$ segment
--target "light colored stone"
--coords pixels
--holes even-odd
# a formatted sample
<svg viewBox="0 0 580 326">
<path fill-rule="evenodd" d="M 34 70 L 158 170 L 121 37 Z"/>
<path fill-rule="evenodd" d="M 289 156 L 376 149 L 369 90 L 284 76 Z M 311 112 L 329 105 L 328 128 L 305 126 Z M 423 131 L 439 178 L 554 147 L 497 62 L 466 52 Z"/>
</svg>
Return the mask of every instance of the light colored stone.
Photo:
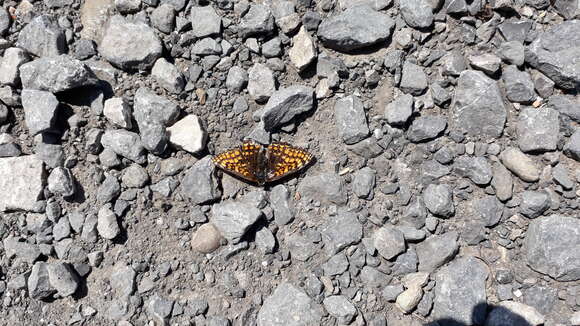
<svg viewBox="0 0 580 326">
<path fill-rule="evenodd" d="M 399 308 L 405 313 L 410 313 L 419 303 L 423 295 L 423 291 L 421 287 L 415 286 L 409 288 L 397 296 L 396 303 Z"/>
<path fill-rule="evenodd" d="M 0 211 L 18 210 L 33 211 L 38 211 L 38 200 L 42 193 L 45 179 L 43 162 L 34 155 L 6 158 L 0 158 Z"/>
<path fill-rule="evenodd" d="M 317 56 L 317 52 L 315 44 L 312 38 L 303 26 L 298 33 L 293 38 L 293 45 L 288 54 L 289 54 L 290 60 L 299 71 L 302 71 L 310 65 L 314 60 Z"/>
<path fill-rule="evenodd" d="M 172 126 L 167 129 L 169 136 L 169 142 L 176 147 L 191 153 L 197 153 L 204 149 L 207 141 L 207 133 L 199 117 L 195 115 L 189 115 L 178 121 Z"/>
<path fill-rule="evenodd" d="M 114 97 L 105 101 L 103 113 L 108 120 L 113 123 L 122 128 L 131 129 L 132 127 L 131 117 L 132 117 L 130 105 L 121 97 Z"/>
<path fill-rule="evenodd" d="M 193 233 L 191 241 L 191 245 L 193 250 L 204 254 L 212 252 L 219 248 L 222 237 L 220 233 L 213 224 L 207 223 L 202 225 Z"/>
</svg>

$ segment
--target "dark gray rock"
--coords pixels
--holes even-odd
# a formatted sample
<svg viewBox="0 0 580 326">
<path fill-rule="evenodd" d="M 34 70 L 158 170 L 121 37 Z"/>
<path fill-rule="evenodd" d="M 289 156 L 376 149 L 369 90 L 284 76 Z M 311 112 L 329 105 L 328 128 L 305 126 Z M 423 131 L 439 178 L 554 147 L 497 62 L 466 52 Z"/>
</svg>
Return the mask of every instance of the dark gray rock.
<svg viewBox="0 0 580 326">
<path fill-rule="evenodd" d="M 476 157 L 462 156 L 455 159 L 453 167 L 456 174 L 462 177 L 467 177 L 473 182 L 478 185 L 485 185 L 489 184 L 492 178 L 493 174 L 492 168 L 487 159 L 483 157 Z"/>
<path fill-rule="evenodd" d="M 360 242 L 362 238 L 362 226 L 354 213 L 348 212 L 341 212 L 335 217 L 328 217 L 324 223 L 319 228 L 326 250 L 329 255 L 333 255 L 339 252 L 346 247 Z"/>
<path fill-rule="evenodd" d="M 418 261 L 418 257 L 416 251 L 412 247 L 408 247 L 407 251 L 397 256 L 392 268 L 392 276 L 405 275 L 411 273 L 417 272 Z"/>
<path fill-rule="evenodd" d="M 566 190 L 572 190 L 574 186 L 574 182 L 571 178 L 568 172 L 567 167 L 563 164 L 565 163 L 559 163 L 559 164 L 555 166 L 552 170 L 552 176 L 555 182 L 560 185 Z"/>
<path fill-rule="evenodd" d="M 410 62 L 406 61 L 403 66 L 400 84 L 399 86 L 403 92 L 418 96 L 424 93 L 428 89 L 428 84 L 427 77 L 422 67 Z"/>
<path fill-rule="evenodd" d="M 271 189 L 270 194 L 270 205 L 274 212 L 274 218 L 276 223 L 280 226 L 285 225 L 289 223 L 293 220 L 295 215 L 293 202 L 290 199 L 290 193 L 287 188 L 283 185 L 278 185 Z"/>
<path fill-rule="evenodd" d="M 114 175 L 108 174 L 97 190 L 97 200 L 100 204 L 104 204 L 110 202 L 119 195 L 121 190 L 120 183 Z"/>
<path fill-rule="evenodd" d="M 257 315 L 257 326 L 289 326 L 312 325 L 317 325 L 321 323 L 322 315 L 321 307 L 314 302 L 308 295 L 298 288 L 289 283 L 285 282 L 278 286 L 270 296 L 266 298 Z"/>
<path fill-rule="evenodd" d="M 361 270 L 360 274 L 360 278 L 363 284 L 368 288 L 377 288 L 381 286 L 386 283 L 390 279 L 387 275 L 375 268 L 370 266 L 364 266 Z"/>
<path fill-rule="evenodd" d="M 28 128 L 29 132 L 32 136 L 50 129 L 54 126 L 56 119 L 59 102 L 56 97 L 50 92 L 28 89 L 24 89 L 21 96 L 22 100 L 22 105 L 24 110 L 26 125 Z"/>
<path fill-rule="evenodd" d="M 476 55 L 470 56 L 468 59 L 470 64 L 474 69 L 482 71 L 488 75 L 492 76 L 496 74 L 499 70 L 501 66 L 501 58 L 500 58 L 494 54 L 490 53 L 484 53 L 486 54 Z"/>
<path fill-rule="evenodd" d="M 313 109 L 314 105 L 314 90 L 310 87 L 298 85 L 282 88 L 272 94 L 264 108 L 260 111 L 261 115 L 261 120 L 264 124 L 264 128 L 269 131 L 292 121 L 297 116 Z"/>
<path fill-rule="evenodd" d="M 520 71 L 515 65 L 511 65 L 503 70 L 502 78 L 506 92 L 506 96 L 510 101 L 520 103 L 528 104 L 532 102 L 536 99 L 536 95 L 533 82 L 529 73 L 525 71 Z"/>
<path fill-rule="evenodd" d="M 155 33 L 154 29 L 144 23 L 136 21 L 131 23 L 121 16 L 117 15 L 110 18 L 105 28 L 101 42 L 99 44 L 99 53 L 108 61 L 113 65 L 124 70 L 146 70 L 152 67 L 156 60 L 161 56 L 163 48 L 161 42 Z"/>
<path fill-rule="evenodd" d="M 576 160 L 576 161 L 580 161 L 580 129 L 579 129 L 574 132 L 574 133 L 569 139 L 566 143 L 563 149 L 564 150 L 564 154 Z"/>
<path fill-rule="evenodd" d="M 40 15 L 31 20 L 20 32 L 16 44 L 18 47 L 22 48 L 38 57 L 44 57 L 57 56 L 67 52 L 66 40 L 64 31 L 59 27 L 54 17 L 46 15 Z"/>
<path fill-rule="evenodd" d="M 553 132 L 559 130 L 559 113 L 548 107 L 540 108 L 526 108 L 521 111 L 517 125 L 518 141 L 518 145 L 523 152 L 537 152 L 552 151 L 557 148 L 559 137 L 559 132 Z"/>
<path fill-rule="evenodd" d="M 285 241 L 291 254 L 291 258 L 298 261 L 305 262 L 311 257 L 319 251 L 319 246 L 314 244 L 311 240 L 300 234 L 294 233 L 287 237 Z"/>
<path fill-rule="evenodd" d="M 138 134 L 125 130 L 106 130 L 101 139 L 101 142 L 104 148 L 108 149 L 121 156 L 140 164 L 145 163 L 146 159 L 145 154 L 145 149 Z"/>
<path fill-rule="evenodd" d="M 492 80 L 483 73 L 478 71 L 467 70 L 461 73 L 457 83 L 453 107 L 454 119 L 455 128 L 460 129 L 475 137 L 490 138 L 496 138 L 501 136 L 507 117 L 507 110 L 499 88 L 496 81 Z"/>
<path fill-rule="evenodd" d="M 523 302 L 528 305 L 534 308 L 539 312 L 546 315 L 553 311 L 554 306 L 558 300 L 557 289 L 547 286 L 536 285 L 529 288 L 523 290 Z"/>
<path fill-rule="evenodd" d="M 395 302 L 395 301 L 399 294 L 401 294 L 404 290 L 404 288 L 402 284 L 392 284 L 394 285 L 389 285 L 384 287 L 381 293 L 382 297 L 389 302 Z"/>
<path fill-rule="evenodd" d="M 435 297 L 432 315 L 433 319 L 442 319 L 451 318 L 456 321 L 467 325 L 472 324 L 483 324 L 485 320 L 487 307 L 481 302 L 486 302 L 486 282 L 489 273 L 488 268 L 484 262 L 473 257 L 467 256 L 458 259 L 438 271 L 436 277 Z"/>
<path fill-rule="evenodd" d="M 576 218 L 558 215 L 553 215 L 539 219 L 536 219 L 531 222 L 526 234 L 524 247 L 527 263 L 534 270 L 547 275 L 559 281 L 574 281 L 580 279 L 580 251 L 576 250 L 580 244 L 580 239 L 577 235 L 580 231 L 580 221 Z"/>
<path fill-rule="evenodd" d="M 373 243 L 379 254 L 384 258 L 389 260 L 395 257 L 405 251 L 406 247 L 405 239 L 403 233 L 398 229 L 392 226 L 388 225 L 375 231 L 373 235 Z"/>
<path fill-rule="evenodd" d="M 238 31 L 240 35 L 244 38 L 251 36 L 258 35 L 267 35 L 273 33 L 275 29 L 274 22 L 274 18 L 269 7 L 264 4 L 260 4 L 252 3 L 248 11 L 242 18 L 238 27 Z"/>
<path fill-rule="evenodd" d="M 212 213 L 210 219 L 211 222 L 227 240 L 234 244 L 240 242 L 243 236 L 262 215 L 262 213 L 259 209 L 252 205 L 244 202 L 236 202 L 231 201 L 212 205 Z"/>
<path fill-rule="evenodd" d="M 53 228 L 53 234 L 54 240 L 59 241 L 70 236 L 71 232 L 71 229 L 68 217 L 66 216 L 65 216 L 60 218 Z"/>
<path fill-rule="evenodd" d="M 412 27 L 421 29 L 430 27 L 433 23 L 434 18 L 432 6 L 430 2 L 426 0 L 410 0 L 408 1 L 401 1 L 399 4 L 400 13 L 407 24 Z"/>
<path fill-rule="evenodd" d="M 548 100 L 548 106 L 554 109 L 563 115 L 568 117 L 574 121 L 580 122 L 580 112 L 577 108 L 580 103 L 573 97 L 565 95 L 551 95 Z"/>
<path fill-rule="evenodd" d="M 367 159 L 375 158 L 380 155 L 384 152 L 384 148 L 379 143 L 375 137 L 369 137 L 357 143 L 351 145 L 347 145 L 347 149 L 352 152 L 358 155 Z"/>
<path fill-rule="evenodd" d="M 345 296 L 341 295 L 334 295 L 328 297 L 324 299 L 323 303 L 325 308 L 331 316 L 335 317 L 340 324 L 350 324 L 358 313 L 356 308 Z"/>
<path fill-rule="evenodd" d="M 413 121 L 407 133 L 407 138 L 412 142 L 416 143 L 429 140 L 436 138 L 443 133 L 447 126 L 447 121 L 444 117 L 436 116 L 421 116 Z"/>
<path fill-rule="evenodd" d="M 405 125 L 411 116 L 413 112 L 414 104 L 414 99 L 412 95 L 404 94 L 399 96 L 386 106 L 385 111 L 385 117 L 387 121 L 390 125 L 397 126 Z"/>
<path fill-rule="evenodd" d="M 48 267 L 49 264 L 45 262 L 36 262 L 33 266 L 27 281 L 28 289 L 28 294 L 31 298 L 39 300 L 46 299 L 50 297 L 58 291 L 52 287 L 49 280 Z"/>
<path fill-rule="evenodd" d="M 212 159 L 208 156 L 195 163 L 190 169 L 186 171 L 184 176 L 181 181 L 181 193 L 186 197 L 190 199 L 193 203 L 198 204 L 206 203 L 220 198 L 222 193 L 218 185 L 217 179 L 215 175 L 215 167 L 211 160 Z"/>
<path fill-rule="evenodd" d="M 432 272 L 439 267 L 452 260 L 457 253 L 459 248 L 459 245 L 457 241 L 458 237 L 458 232 L 448 232 L 441 235 L 435 235 L 428 238 L 416 246 L 416 250 L 419 263 L 418 270 L 423 271 Z"/>
<path fill-rule="evenodd" d="M 75 192 L 75 182 L 71 172 L 68 168 L 58 167 L 52 170 L 47 180 L 48 182 L 48 188 L 51 193 L 65 197 L 72 196 Z"/>
<path fill-rule="evenodd" d="M 520 206 L 520 213 L 525 216 L 529 218 L 535 218 L 543 214 L 550 206 L 550 197 L 548 193 L 544 191 L 523 191 Z"/>
<path fill-rule="evenodd" d="M 150 317 L 157 323 L 161 325 L 167 324 L 172 312 L 175 303 L 172 299 L 167 299 L 156 294 L 151 297 L 146 305 L 147 312 Z"/>
<path fill-rule="evenodd" d="M 521 41 L 512 41 L 508 42 L 503 42 L 497 51 L 497 54 L 502 60 L 508 64 L 517 66 L 519 67 L 523 65 L 525 60 L 525 48 Z"/>
<path fill-rule="evenodd" d="M 455 77 L 459 76 L 462 71 L 466 70 L 467 64 L 462 52 L 455 50 L 446 54 L 441 58 L 442 62 L 442 74 Z"/>
<path fill-rule="evenodd" d="M 537 69 L 554 81 L 558 87 L 568 90 L 578 89 L 580 82 L 580 68 L 573 64 L 578 61 L 580 42 L 580 38 L 570 37 L 570 35 L 578 35 L 580 32 L 580 20 L 571 20 L 552 26 L 541 34 L 527 47 L 525 54 L 525 60 L 533 67 Z"/>
<path fill-rule="evenodd" d="M 98 81 L 94 73 L 82 62 L 67 55 L 59 55 L 61 56 L 43 57 L 26 63 L 20 66 L 20 75 L 23 88 L 43 90 L 55 93 L 61 92 L 81 87 L 95 85 Z"/>
<path fill-rule="evenodd" d="M 339 135 L 345 144 L 350 144 L 356 143 L 367 137 L 370 132 L 367 121 L 362 101 L 357 96 L 351 95 L 336 101 L 334 108 L 335 112 L 336 127 Z"/>
<path fill-rule="evenodd" d="M 503 214 L 504 207 L 498 199 L 494 196 L 486 196 L 475 201 L 474 206 L 475 210 L 478 214 L 484 226 L 488 227 L 492 227 L 496 225 L 500 220 Z"/>
<path fill-rule="evenodd" d="M 444 218 L 448 218 L 452 216 L 455 212 L 455 207 L 453 201 L 453 195 L 451 190 L 448 186 L 443 184 L 439 185 L 433 184 L 429 184 L 423 193 L 423 200 L 428 210 L 433 214 L 440 217 Z"/>
<path fill-rule="evenodd" d="M 318 36 L 324 45 L 335 50 L 347 52 L 367 47 L 384 41 L 390 37 L 395 24 L 393 20 L 388 16 L 375 10 L 368 6 L 363 5 L 350 8 L 337 15 L 324 18 L 318 28 Z"/>
<path fill-rule="evenodd" d="M 324 173 L 317 175 L 307 175 L 300 183 L 298 189 L 303 198 L 311 199 L 319 201 L 322 203 L 327 204 L 333 203 L 339 205 L 345 205 L 348 199 L 342 180 L 336 173 Z"/>
<path fill-rule="evenodd" d="M 58 262 L 54 263 L 46 265 L 48 276 L 49 282 L 51 287 L 55 289 L 57 294 L 61 297 L 64 297 L 72 295 L 75 293 L 79 286 L 79 279 L 77 275 L 69 264 Z"/>
<path fill-rule="evenodd" d="M 352 187 L 353 191 L 357 197 L 371 200 L 374 196 L 374 189 L 376 182 L 376 171 L 368 167 L 363 168 L 354 173 L 353 177 Z"/>
<path fill-rule="evenodd" d="M 198 38 L 202 38 L 210 36 L 214 36 L 220 34 L 221 30 L 222 22 L 221 18 L 216 12 L 214 8 L 210 4 L 209 6 L 197 7 L 196 6 L 192 7 L 190 15 L 193 35 L 194 35 Z"/>
<path fill-rule="evenodd" d="M 8 30 L 10 26 L 11 22 L 10 17 L 6 9 L 2 8 L 4 9 L 0 9 L 0 36 L 4 35 Z"/>
<path fill-rule="evenodd" d="M 498 26 L 498 29 L 504 38 L 509 42 L 514 41 L 518 41 L 522 43 L 526 41 L 527 34 L 531 29 L 533 25 L 531 21 L 523 20 L 506 20 Z"/>
<path fill-rule="evenodd" d="M 300 16 L 296 12 L 295 7 L 295 3 L 291 1 L 277 1 L 272 3 L 272 12 L 275 18 L 275 22 L 282 32 L 286 34 L 290 34 L 294 32 L 300 25 Z"/>
</svg>

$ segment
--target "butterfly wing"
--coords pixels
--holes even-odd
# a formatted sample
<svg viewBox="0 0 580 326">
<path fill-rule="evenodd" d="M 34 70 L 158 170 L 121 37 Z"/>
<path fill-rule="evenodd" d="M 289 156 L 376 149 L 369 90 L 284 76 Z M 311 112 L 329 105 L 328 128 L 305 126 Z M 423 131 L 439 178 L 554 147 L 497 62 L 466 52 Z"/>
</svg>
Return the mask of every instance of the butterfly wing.
<svg viewBox="0 0 580 326">
<path fill-rule="evenodd" d="M 232 149 L 217 155 L 211 159 L 215 165 L 227 172 L 242 178 L 251 182 L 258 183 L 257 170 L 259 156 L 262 148 L 261 145 L 245 142 L 240 147 Z"/>
<path fill-rule="evenodd" d="M 274 143 L 269 145 L 267 151 L 268 158 L 267 165 L 267 182 L 271 182 L 285 177 L 302 169 L 312 162 L 314 156 L 302 148 L 294 147 L 286 143 Z"/>
</svg>

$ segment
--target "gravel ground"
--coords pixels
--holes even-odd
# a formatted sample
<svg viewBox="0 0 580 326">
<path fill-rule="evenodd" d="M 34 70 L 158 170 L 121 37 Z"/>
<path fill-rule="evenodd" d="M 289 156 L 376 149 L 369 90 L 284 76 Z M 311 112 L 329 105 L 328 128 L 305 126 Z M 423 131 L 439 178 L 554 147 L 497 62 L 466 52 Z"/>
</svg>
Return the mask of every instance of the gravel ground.
<svg viewBox="0 0 580 326">
<path fill-rule="evenodd" d="M 0 10 L 0 325 L 194 325 L 198 326 L 403 325 L 580 325 L 580 96 L 580 0 L 279 0 L 250 2 L 245 0 L 6 0 Z M 308 167 L 262 187 L 225 173 L 211 159 L 245 141 L 265 145 L 280 141 L 306 150 L 316 158 Z"/>
</svg>

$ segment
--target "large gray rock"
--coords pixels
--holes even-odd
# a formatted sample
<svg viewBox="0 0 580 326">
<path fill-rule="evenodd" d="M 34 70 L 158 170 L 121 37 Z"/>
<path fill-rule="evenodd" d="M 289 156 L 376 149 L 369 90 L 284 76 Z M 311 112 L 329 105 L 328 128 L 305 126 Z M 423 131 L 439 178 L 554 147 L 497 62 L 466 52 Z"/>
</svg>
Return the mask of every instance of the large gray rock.
<svg viewBox="0 0 580 326">
<path fill-rule="evenodd" d="M 104 148 L 108 149 L 121 156 L 140 164 L 145 163 L 146 159 L 145 154 L 145 149 L 138 134 L 125 130 L 106 130 L 101 138 L 101 142 Z"/>
<path fill-rule="evenodd" d="M 331 316 L 335 317 L 340 324 L 344 324 L 346 325 L 351 323 L 358 313 L 356 308 L 345 296 L 341 295 L 334 295 L 328 297 L 324 299 L 323 303 L 325 308 Z"/>
<path fill-rule="evenodd" d="M 343 212 L 334 217 L 328 217 L 324 223 L 320 227 L 320 232 L 328 254 L 333 255 L 339 252 L 348 246 L 355 244 L 361 241 L 363 233 L 361 224 L 354 213 L 348 212 Z"/>
<path fill-rule="evenodd" d="M 318 27 L 318 36 L 324 45 L 335 50 L 347 52 L 367 47 L 384 41 L 390 37 L 395 24 L 393 20 L 388 16 L 375 10 L 368 6 L 364 5 L 350 8 L 339 14 L 325 18 Z"/>
<path fill-rule="evenodd" d="M 425 28 L 430 27 L 433 23 L 434 18 L 432 4 L 431 6 L 431 1 L 423 0 L 407 0 L 405 1 L 399 1 L 399 7 L 400 11 L 403 18 L 408 25 L 414 28 Z"/>
<path fill-rule="evenodd" d="M 103 35 L 103 37 L 99 45 L 99 53 L 108 61 L 113 65 L 124 70 L 146 70 L 152 67 L 156 60 L 161 56 L 163 48 L 161 42 L 155 33 L 154 29 L 141 22 L 129 22 L 122 17 L 117 15 L 110 18 Z"/>
<path fill-rule="evenodd" d="M 423 271 L 432 272 L 452 259 L 457 254 L 459 247 L 458 240 L 458 232 L 448 232 L 441 235 L 433 235 L 417 245 L 416 250 L 419 263 L 418 270 Z"/>
<path fill-rule="evenodd" d="M 433 214 L 440 217 L 447 218 L 451 217 L 455 212 L 455 207 L 453 201 L 453 195 L 450 187 L 444 184 L 437 185 L 435 184 L 429 184 L 423 193 L 423 199 L 428 210 Z"/>
<path fill-rule="evenodd" d="M 2 193 L 0 196 L 0 211 L 22 210 L 29 211 L 37 211 L 39 208 L 38 200 L 43 192 L 45 181 L 43 162 L 34 155 L 6 158 L 0 158 L 0 190 Z"/>
<path fill-rule="evenodd" d="M 580 161 L 580 129 L 579 129 L 574 132 L 565 145 L 563 149 L 564 150 L 564 154 L 576 160 L 576 161 Z"/>
<path fill-rule="evenodd" d="M 57 56 L 66 53 L 67 49 L 66 40 L 64 31 L 59 26 L 55 18 L 47 15 L 41 15 L 36 17 L 20 31 L 16 45 L 21 48 L 34 55 L 40 57 Z"/>
<path fill-rule="evenodd" d="M 478 185 L 485 185 L 489 184 L 491 180 L 493 175 L 492 168 L 487 159 L 483 157 L 479 157 L 461 156 L 455 160 L 453 167 L 456 174 L 463 177 L 466 177 Z"/>
<path fill-rule="evenodd" d="M 210 220 L 213 225 L 219 230 L 223 237 L 232 243 L 238 243 L 251 226 L 262 216 L 262 212 L 258 208 L 248 203 L 231 201 L 213 205 Z"/>
<path fill-rule="evenodd" d="M 424 71 L 422 67 L 416 64 L 406 61 L 403 66 L 400 84 L 400 87 L 403 92 L 418 96 L 424 93 L 428 86 L 427 76 Z"/>
<path fill-rule="evenodd" d="M 447 122 L 446 118 L 439 116 L 421 116 L 414 120 L 413 121 L 407 133 L 407 138 L 411 141 L 416 143 L 433 139 L 438 137 L 445 130 L 447 126 Z"/>
<path fill-rule="evenodd" d="M 543 73 L 555 82 L 558 87 L 568 90 L 577 90 L 580 86 L 580 68 L 577 63 L 580 58 L 580 38 L 576 37 L 580 32 L 580 20 L 569 20 L 553 26 L 542 33 L 528 46 L 525 52 L 525 58 L 526 62 Z"/>
<path fill-rule="evenodd" d="M 532 108 L 528 107 L 521 111 L 517 125 L 518 143 L 520 149 L 524 152 L 540 152 L 556 150 L 559 137 L 559 133 L 554 131 L 559 130 L 559 113 L 553 109 L 548 107 L 536 108 Z"/>
<path fill-rule="evenodd" d="M 536 271 L 547 275 L 559 281 L 573 281 L 580 280 L 580 236 L 580 219 L 561 215 L 553 215 L 533 220 L 530 224 L 526 233 L 524 248 L 527 264 Z"/>
<path fill-rule="evenodd" d="M 52 128 L 56 120 L 56 114 L 59 104 L 59 102 L 56 97 L 51 92 L 35 90 L 23 89 L 21 95 L 22 105 L 24 110 L 26 125 L 28 127 L 29 133 L 33 136 L 37 134 L 48 130 Z"/>
<path fill-rule="evenodd" d="M 186 171 L 184 176 L 181 181 L 181 193 L 188 198 L 195 204 L 199 204 L 206 203 L 210 201 L 218 199 L 221 197 L 221 193 L 215 173 L 215 167 L 211 160 L 211 157 L 207 156 L 194 164 L 190 169 Z"/>
<path fill-rule="evenodd" d="M 322 314 L 321 307 L 314 302 L 308 295 L 298 288 L 289 283 L 285 282 L 278 286 L 270 296 L 266 298 L 257 316 L 257 326 L 310 326 L 321 324 Z"/>
<path fill-rule="evenodd" d="M 79 285 L 79 281 L 78 277 L 71 266 L 68 264 L 59 262 L 55 262 L 47 265 L 47 270 L 50 286 L 54 288 L 59 296 L 64 297 L 69 296 L 75 293 Z"/>
<path fill-rule="evenodd" d="M 356 143 L 367 137 L 370 132 L 367 122 L 367 120 L 362 101 L 357 96 L 351 95 L 350 96 L 337 100 L 334 107 L 335 113 L 336 127 L 339 135 L 345 144 L 350 144 Z"/>
<path fill-rule="evenodd" d="M 501 136 L 507 117 L 507 109 L 499 88 L 497 82 L 486 76 L 483 72 L 470 70 L 461 72 L 455 92 L 454 102 L 452 106 L 455 122 L 455 128 L 460 129 L 475 137 L 488 138 L 496 138 Z"/>
<path fill-rule="evenodd" d="M 513 102 L 529 104 L 535 100 L 537 96 L 534 89 L 534 84 L 529 73 L 525 71 L 520 71 L 515 65 L 511 65 L 503 70 L 502 78 L 504 85 L 507 99 Z"/>
<path fill-rule="evenodd" d="M 405 251 L 406 247 L 405 238 L 403 232 L 396 228 L 390 225 L 382 227 L 374 232 L 373 237 L 373 244 L 374 246 L 382 257 L 389 260 L 395 257 Z"/>
<path fill-rule="evenodd" d="M 209 6 L 197 7 L 192 7 L 190 16 L 191 18 L 192 30 L 193 34 L 198 38 L 202 38 L 210 36 L 217 35 L 221 32 L 221 18 L 216 12 L 214 8 L 210 4 Z"/>
<path fill-rule="evenodd" d="M 487 308 L 486 303 L 486 283 L 489 273 L 488 268 L 484 262 L 473 257 L 468 256 L 457 259 L 439 271 L 436 276 L 435 299 L 432 314 L 433 319 L 453 319 L 458 323 L 462 323 L 466 325 L 482 325 L 485 321 Z"/>
<path fill-rule="evenodd" d="M 4 51 L 4 55 L 0 60 L 0 84 L 6 84 L 15 86 L 19 83 L 20 79 L 19 71 L 19 67 L 30 60 L 29 56 L 27 55 L 25 51 L 19 48 L 9 48 Z M 0 8 L 0 13 L 2 10 Z"/>
<path fill-rule="evenodd" d="M 20 76 L 23 88 L 42 90 L 49 91 L 53 93 L 61 92 L 76 88 L 95 85 L 98 81 L 94 73 L 82 62 L 67 55 L 62 55 L 51 57 L 43 57 L 24 64 L 20 66 Z"/>
<path fill-rule="evenodd" d="M 333 204 L 343 205 L 347 203 L 348 197 L 341 178 L 336 173 L 324 173 L 317 175 L 307 175 L 300 183 L 298 188 L 303 198 L 316 200 L 326 204 L 334 203 Z"/>
<path fill-rule="evenodd" d="M 580 104 L 580 103 L 576 97 L 567 95 L 551 95 L 548 100 L 548 106 L 554 109 L 563 115 L 568 117 L 576 122 L 580 122 L 580 112 L 577 108 Z"/>
<path fill-rule="evenodd" d="M 269 131 L 292 121 L 297 116 L 313 109 L 314 105 L 314 90 L 310 87 L 299 85 L 295 85 L 286 88 L 282 88 L 272 94 L 266 105 L 261 112 L 261 120 L 264 124 L 264 128 Z"/>
<path fill-rule="evenodd" d="M 257 35 L 264 35 L 271 34 L 275 29 L 274 22 L 274 18 L 268 5 L 262 4 L 252 3 L 248 11 L 242 18 L 238 26 L 238 30 L 241 36 L 245 38 L 250 36 Z"/>
<path fill-rule="evenodd" d="M 485 197 L 478 199 L 474 202 L 473 206 L 479 217 L 484 226 L 491 227 L 497 224 L 500 220 L 503 214 L 504 208 L 500 201 L 494 196 L 485 196 Z"/>
<path fill-rule="evenodd" d="M 404 94 L 400 95 L 387 105 L 385 109 L 385 117 L 387 121 L 390 125 L 397 126 L 401 126 L 407 123 L 413 112 L 414 106 L 414 97 L 408 94 Z"/>
<path fill-rule="evenodd" d="M 531 191 L 527 190 L 522 193 L 521 201 L 520 206 L 520 213 L 525 216 L 529 218 L 535 218 L 543 214 L 550 206 L 550 195 L 545 191 Z"/>
<path fill-rule="evenodd" d="M 50 284 L 48 270 L 48 263 L 44 262 L 36 262 L 33 266 L 27 281 L 28 291 L 29 296 L 34 299 L 40 300 L 41 299 L 46 299 L 50 297 L 57 292 Z"/>
</svg>

